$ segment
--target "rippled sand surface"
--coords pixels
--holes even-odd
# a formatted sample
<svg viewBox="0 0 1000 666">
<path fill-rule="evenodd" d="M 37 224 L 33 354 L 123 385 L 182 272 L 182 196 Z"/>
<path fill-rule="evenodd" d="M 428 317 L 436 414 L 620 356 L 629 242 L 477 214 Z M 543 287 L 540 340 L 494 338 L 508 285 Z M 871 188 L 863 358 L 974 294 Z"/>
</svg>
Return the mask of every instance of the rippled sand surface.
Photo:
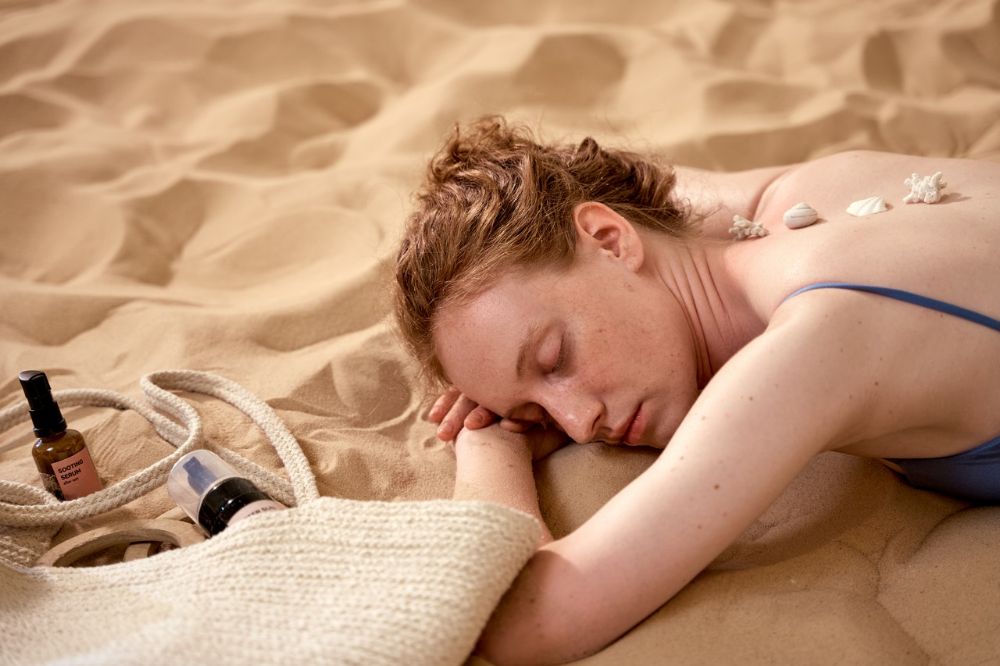
<svg viewBox="0 0 1000 666">
<path fill-rule="evenodd" d="M 390 500 L 447 497 L 453 482 L 454 458 L 424 421 L 416 373 L 394 336 L 386 297 L 394 246 L 424 162 L 454 121 L 496 112 L 533 123 L 550 139 L 578 140 L 588 134 L 603 142 L 659 152 L 679 164 L 726 170 L 795 162 L 852 148 L 1000 160 L 1000 1 L 772 2 L 767 1 L 639 2 L 292 1 L 71 0 L 0 3 L 0 405 L 18 399 L 17 370 L 46 368 L 55 388 L 104 387 L 137 394 L 137 379 L 148 371 L 178 367 L 217 371 L 246 385 L 276 408 L 303 444 L 325 495 Z M 616 644 L 585 663 L 988 663 L 1000 653 L 1000 589 L 996 582 L 1000 513 L 908 489 L 876 465 L 832 454 L 822 457 L 712 570 Z M 593 445 L 563 450 L 539 468 L 542 502 L 556 534 L 568 532 L 650 462 L 652 454 Z M 70 424 L 84 430 L 104 479 L 118 480 L 168 452 L 138 415 L 69 409 Z M 261 436 L 229 408 L 199 400 L 209 435 L 273 468 L 278 461 Z M 27 433 L 0 437 L 0 477 L 35 482 Z M 161 489 L 110 517 L 155 516 L 173 506 Z"/>
</svg>

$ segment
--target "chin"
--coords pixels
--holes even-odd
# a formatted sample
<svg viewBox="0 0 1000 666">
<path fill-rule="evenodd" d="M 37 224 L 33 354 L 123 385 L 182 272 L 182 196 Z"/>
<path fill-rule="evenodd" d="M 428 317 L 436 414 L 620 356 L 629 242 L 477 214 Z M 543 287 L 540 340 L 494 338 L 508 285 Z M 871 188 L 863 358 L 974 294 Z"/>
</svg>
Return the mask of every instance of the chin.
<svg viewBox="0 0 1000 666">
<path fill-rule="evenodd" d="M 683 420 L 684 414 L 679 418 L 675 418 L 673 414 L 666 414 L 667 418 L 670 422 L 665 423 L 662 421 L 658 421 L 659 428 L 650 423 L 653 432 L 649 433 L 649 441 L 643 442 L 642 445 L 661 450 L 667 448 L 671 439 Z M 665 433 L 660 431 L 666 431 Z"/>
</svg>

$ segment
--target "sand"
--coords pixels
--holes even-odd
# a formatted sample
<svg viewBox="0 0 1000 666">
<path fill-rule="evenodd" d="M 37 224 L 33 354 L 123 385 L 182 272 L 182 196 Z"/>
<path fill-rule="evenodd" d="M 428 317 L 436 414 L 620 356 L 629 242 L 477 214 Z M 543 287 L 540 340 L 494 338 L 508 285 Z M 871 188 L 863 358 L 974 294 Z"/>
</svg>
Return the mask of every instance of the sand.
<svg viewBox="0 0 1000 666">
<path fill-rule="evenodd" d="M 239 381 L 273 405 L 303 444 L 325 495 L 385 501 L 449 497 L 454 477 L 454 454 L 432 436 L 414 367 L 394 335 L 387 298 L 395 243 L 424 162 L 454 121 L 496 112 L 533 123 L 549 139 L 578 140 L 588 134 L 605 143 L 658 152 L 678 164 L 722 170 L 792 163 L 853 148 L 1000 160 L 1000 1 L 790 2 L 512 2 L 128 1 L 0 2 L 0 406 L 20 398 L 15 375 L 24 368 L 46 369 L 55 388 L 104 387 L 138 395 L 138 377 L 165 367 L 210 370 Z M 711 569 L 621 640 L 583 663 L 987 663 L 1000 655 L 999 508 L 981 508 L 906 487 L 878 464 L 827 453 Z M 651 462 L 653 453 L 587 445 L 561 450 L 537 469 L 543 508 L 556 535 L 570 531 Z M 85 433 L 103 477 L 112 482 L 168 453 L 140 416 L 77 408 L 65 416 Z M 209 435 L 273 468 L 278 461 L 261 436 L 229 408 L 199 400 Z M 27 432 L 0 436 L 0 478 L 35 483 Z M 61 539 L 98 522 L 159 515 L 173 506 L 162 489 L 108 517 L 63 529 Z"/>
</svg>

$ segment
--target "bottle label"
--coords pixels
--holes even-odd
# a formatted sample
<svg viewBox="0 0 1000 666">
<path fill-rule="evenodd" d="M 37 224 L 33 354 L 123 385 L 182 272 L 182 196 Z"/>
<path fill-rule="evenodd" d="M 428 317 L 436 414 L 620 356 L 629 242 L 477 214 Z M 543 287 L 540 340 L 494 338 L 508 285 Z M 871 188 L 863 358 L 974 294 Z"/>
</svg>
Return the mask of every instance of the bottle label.
<svg viewBox="0 0 1000 666">
<path fill-rule="evenodd" d="M 95 467 L 87 448 L 83 449 L 75 454 L 51 465 L 53 473 L 65 500 L 72 500 L 102 489 L 102 485 L 97 475 Z"/>
<path fill-rule="evenodd" d="M 241 509 L 233 515 L 228 524 L 232 524 L 255 514 L 275 510 L 285 509 L 285 506 L 273 500 L 259 500 L 249 504 Z"/>
</svg>

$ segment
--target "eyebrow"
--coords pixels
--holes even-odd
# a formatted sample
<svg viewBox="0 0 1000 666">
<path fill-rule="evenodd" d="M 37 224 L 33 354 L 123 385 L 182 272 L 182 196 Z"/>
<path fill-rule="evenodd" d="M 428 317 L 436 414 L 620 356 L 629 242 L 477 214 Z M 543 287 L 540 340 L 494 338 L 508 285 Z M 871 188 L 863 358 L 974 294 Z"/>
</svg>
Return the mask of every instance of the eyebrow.
<svg viewBox="0 0 1000 666">
<path fill-rule="evenodd" d="M 528 354 L 532 346 L 537 343 L 537 337 L 541 328 L 536 325 L 531 325 L 528 329 L 525 339 L 520 348 L 517 360 L 517 378 L 521 379 L 524 373 L 527 360 Z"/>
</svg>

